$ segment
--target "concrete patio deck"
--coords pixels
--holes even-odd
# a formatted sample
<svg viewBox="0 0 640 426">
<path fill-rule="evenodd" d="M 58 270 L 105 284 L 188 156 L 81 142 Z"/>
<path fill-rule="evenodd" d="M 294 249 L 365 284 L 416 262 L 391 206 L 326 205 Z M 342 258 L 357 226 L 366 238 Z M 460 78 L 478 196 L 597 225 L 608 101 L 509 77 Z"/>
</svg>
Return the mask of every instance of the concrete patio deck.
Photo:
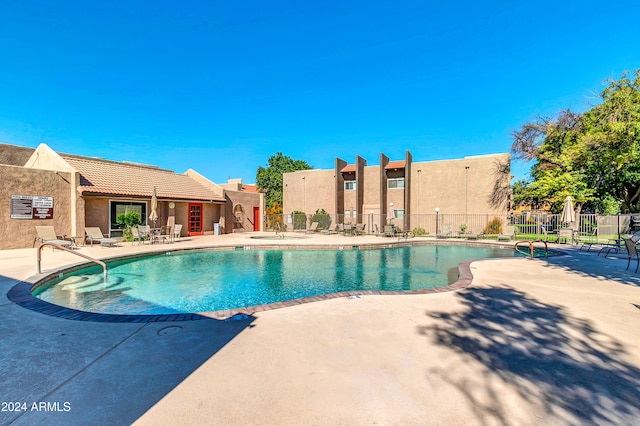
<svg viewBox="0 0 640 426">
<path fill-rule="evenodd" d="M 463 290 L 438 294 L 346 297 L 261 312 L 237 321 L 208 320 L 135 324 L 87 322 L 52 317 L 20 307 L 7 299 L 6 294 L 17 282 L 37 280 L 35 249 L 0 251 L 0 334 L 1 338 L 0 423 L 22 425 L 53 424 L 258 424 L 262 425 L 303 424 L 325 425 L 348 424 L 446 425 L 633 424 L 640 418 L 640 275 L 626 270 L 626 259 L 602 257 L 562 244 L 567 255 L 535 260 L 521 258 L 477 261 L 470 265 L 474 282 Z M 381 242 L 383 238 L 295 234 L 309 238 L 282 241 L 249 239 L 250 233 L 185 239 L 170 246 L 81 247 L 84 254 L 100 258 L 156 250 L 208 246 L 325 244 L 356 245 Z M 45 273 L 81 260 L 70 253 L 45 249 L 42 265 Z"/>
</svg>

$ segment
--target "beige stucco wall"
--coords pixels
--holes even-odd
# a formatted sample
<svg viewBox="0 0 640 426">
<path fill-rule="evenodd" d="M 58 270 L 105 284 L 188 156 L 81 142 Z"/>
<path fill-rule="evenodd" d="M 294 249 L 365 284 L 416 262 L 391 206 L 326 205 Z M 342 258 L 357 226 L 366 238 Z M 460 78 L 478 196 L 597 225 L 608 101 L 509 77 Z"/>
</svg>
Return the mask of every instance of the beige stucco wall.
<svg viewBox="0 0 640 426">
<path fill-rule="evenodd" d="M 489 200 L 497 178 L 497 163 L 510 163 L 509 153 L 480 156 L 471 156 L 460 159 L 411 163 L 408 169 L 388 170 L 382 175 L 380 166 L 365 166 L 363 172 L 363 195 L 362 214 L 367 215 L 373 210 L 375 215 L 383 222 L 390 202 L 394 203 L 394 209 L 406 209 L 405 189 L 386 189 L 386 178 L 401 177 L 407 170 L 410 176 L 405 176 L 405 186 L 411 186 L 410 197 L 411 215 L 434 214 L 436 206 L 443 214 L 506 214 L 508 207 L 507 203 L 497 207 L 492 205 Z M 329 207 L 336 204 L 334 171 L 316 170 L 284 174 L 284 209 L 285 213 L 295 210 L 304 210 L 312 214 L 315 208 L 322 207 L 330 214 L 335 214 L 335 210 Z M 356 206 L 356 191 L 344 191 L 344 210 L 350 210 Z M 388 162 L 387 157 L 381 154 L 381 161 Z M 508 178 L 505 184 L 509 186 Z"/>
<path fill-rule="evenodd" d="M 0 189 L 0 236 L 0 249 L 8 249 L 32 247 L 36 234 L 35 226 L 44 225 L 53 226 L 58 235 L 73 235 L 70 210 L 71 206 L 71 192 L 70 188 L 71 174 L 67 173 L 33 169 L 14 166 L 0 165 Z M 54 208 L 53 219 L 42 220 L 38 219 L 11 219 L 11 195 L 53 196 Z"/>
<path fill-rule="evenodd" d="M 260 212 L 257 225 L 259 230 L 263 229 L 264 196 L 262 193 L 235 191 L 226 190 L 225 193 L 227 200 L 225 207 L 225 216 L 228 217 L 226 233 L 242 231 L 246 231 L 250 232 L 254 231 L 254 216 L 253 218 L 254 207 L 259 208 Z M 244 213 L 241 218 L 241 221 L 233 221 L 234 209 L 237 206 L 241 206 Z"/>
<path fill-rule="evenodd" d="M 109 199 L 105 198 L 91 197 L 83 197 L 85 205 L 85 226 L 94 227 L 99 227 L 103 233 L 109 233 L 110 225 L 110 210 Z"/>
<path fill-rule="evenodd" d="M 334 170 L 306 170 L 283 174 L 283 213 L 290 213 L 293 211 L 303 211 L 308 214 L 313 214 L 318 209 L 323 209 L 330 214 L 335 214 L 335 191 Z"/>
<path fill-rule="evenodd" d="M 489 198 L 492 192 L 496 178 L 496 162 L 510 162 L 510 154 L 498 154 L 493 155 L 466 157 L 462 159 L 430 162 L 414 162 L 411 179 L 413 184 L 412 213 L 426 213 L 433 214 L 437 206 L 442 214 L 466 214 L 468 205 L 468 214 L 479 214 L 506 213 L 507 205 L 497 208 L 490 205 Z"/>
</svg>

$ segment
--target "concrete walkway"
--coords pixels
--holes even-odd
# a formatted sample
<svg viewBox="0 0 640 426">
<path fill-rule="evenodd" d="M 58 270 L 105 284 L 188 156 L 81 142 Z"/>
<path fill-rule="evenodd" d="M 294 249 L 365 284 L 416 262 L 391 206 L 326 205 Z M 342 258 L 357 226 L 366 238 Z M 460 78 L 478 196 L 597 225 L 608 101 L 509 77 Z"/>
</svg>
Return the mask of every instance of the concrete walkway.
<svg viewBox="0 0 640 426">
<path fill-rule="evenodd" d="M 640 275 L 625 270 L 626 259 L 606 259 L 563 244 L 566 255 L 543 260 L 515 259 L 485 260 L 472 263 L 473 283 L 464 290 L 438 294 L 341 298 L 257 313 L 242 321 L 211 320 L 138 324 L 82 322 L 51 317 L 14 305 L 5 295 L 18 281 L 36 281 L 35 249 L 0 251 L 0 333 L 1 339 L 0 424 L 167 424 L 353 425 L 496 424 L 521 425 L 558 424 L 634 424 L 640 416 Z M 82 247 L 81 252 L 96 257 L 116 256 L 144 251 L 217 245 L 312 244 L 355 245 L 380 242 L 382 238 L 314 235 L 304 239 L 278 241 L 250 239 L 248 234 L 186 239 L 169 246 Z M 44 273 L 80 260 L 71 254 L 45 249 L 43 260 Z"/>
</svg>

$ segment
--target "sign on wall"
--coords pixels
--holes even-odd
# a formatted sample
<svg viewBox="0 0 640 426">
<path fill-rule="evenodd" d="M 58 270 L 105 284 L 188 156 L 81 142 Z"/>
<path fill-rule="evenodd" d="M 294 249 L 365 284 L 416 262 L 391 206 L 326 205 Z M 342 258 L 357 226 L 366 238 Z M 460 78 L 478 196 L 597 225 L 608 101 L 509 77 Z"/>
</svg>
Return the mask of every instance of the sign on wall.
<svg viewBox="0 0 640 426">
<path fill-rule="evenodd" d="M 53 197 L 42 196 L 11 195 L 11 213 L 10 217 L 13 219 L 53 219 Z"/>
</svg>

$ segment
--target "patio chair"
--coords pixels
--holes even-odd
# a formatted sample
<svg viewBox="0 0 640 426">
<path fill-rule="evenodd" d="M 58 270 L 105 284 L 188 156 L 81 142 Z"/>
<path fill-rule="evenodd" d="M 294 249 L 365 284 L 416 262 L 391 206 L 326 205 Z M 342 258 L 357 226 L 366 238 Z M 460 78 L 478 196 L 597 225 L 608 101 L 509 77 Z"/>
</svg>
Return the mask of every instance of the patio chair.
<svg viewBox="0 0 640 426">
<path fill-rule="evenodd" d="M 152 236 L 151 234 L 151 230 L 149 225 L 140 225 L 138 226 L 138 230 L 141 240 L 142 238 L 142 241 L 146 240 L 151 241 Z"/>
<path fill-rule="evenodd" d="M 306 231 L 306 233 L 312 233 L 316 232 L 319 224 L 319 222 L 312 222 L 310 226 Z"/>
<path fill-rule="evenodd" d="M 628 264 L 626 269 L 628 270 L 630 265 L 630 260 L 635 259 L 637 263 L 635 271 L 636 274 L 638 271 L 638 266 L 640 266 L 640 258 L 638 257 L 638 253 L 636 243 L 630 238 L 623 238 L 627 251 Z"/>
<path fill-rule="evenodd" d="M 172 236 L 173 236 L 171 227 L 169 226 L 161 226 L 160 232 L 158 236 L 159 240 L 161 238 L 163 243 L 168 243 L 172 241 Z"/>
<path fill-rule="evenodd" d="M 108 246 L 112 246 L 117 243 L 117 239 L 107 237 L 105 233 L 104 235 L 99 227 L 85 227 L 85 231 L 86 235 L 85 244 L 90 243 L 92 247 L 95 241 L 96 242 L 100 243 L 101 247 Z"/>
<path fill-rule="evenodd" d="M 395 228 L 391 225 L 385 225 L 383 231 L 383 236 L 386 237 L 391 237 L 395 236 Z"/>
<path fill-rule="evenodd" d="M 180 239 L 182 227 L 182 224 L 175 224 L 173 230 L 173 236 L 175 240 L 179 241 Z"/>
<path fill-rule="evenodd" d="M 61 240 L 57 235 L 53 226 L 36 226 L 37 238 L 33 241 L 35 246 L 35 241 L 39 241 L 41 243 L 53 243 L 60 246 L 65 247 L 69 247 L 72 245 L 72 241 L 65 240 L 64 237 Z"/>
<path fill-rule="evenodd" d="M 365 226 L 367 226 L 363 223 L 356 224 L 354 231 L 355 235 L 361 235 L 365 233 Z"/>
<path fill-rule="evenodd" d="M 139 245 L 140 244 L 144 242 L 144 241 L 147 237 L 141 234 L 138 226 L 134 226 L 131 228 L 132 238 L 132 245 L 133 245 L 137 239 Z"/>
<path fill-rule="evenodd" d="M 543 236 L 543 241 L 547 242 L 551 241 L 549 239 L 550 235 L 554 235 L 552 234 L 550 234 L 546 226 L 542 225 L 540 225 L 540 230 Z"/>
</svg>

